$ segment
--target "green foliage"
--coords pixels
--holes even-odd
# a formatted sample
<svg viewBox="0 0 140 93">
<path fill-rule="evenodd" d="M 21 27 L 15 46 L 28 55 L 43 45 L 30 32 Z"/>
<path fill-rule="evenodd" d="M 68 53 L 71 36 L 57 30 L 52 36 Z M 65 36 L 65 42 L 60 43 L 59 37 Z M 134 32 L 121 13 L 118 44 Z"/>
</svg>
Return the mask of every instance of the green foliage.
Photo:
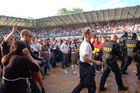
<svg viewBox="0 0 140 93">
<path fill-rule="evenodd" d="M 72 8 L 74 9 L 70 12 L 74 13 L 83 12 L 83 9 L 79 8 Z"/>
<path fill-rule="evenodd" d="M 79 8 L 74 8 L 71 10 L 65 9 L 67 8 L 62 8 L 58 10 L 57 14 L 60 15 L 68 14 L 72 13 L 76 13 L 83 12 L 83 9 Z"/>
</svg>

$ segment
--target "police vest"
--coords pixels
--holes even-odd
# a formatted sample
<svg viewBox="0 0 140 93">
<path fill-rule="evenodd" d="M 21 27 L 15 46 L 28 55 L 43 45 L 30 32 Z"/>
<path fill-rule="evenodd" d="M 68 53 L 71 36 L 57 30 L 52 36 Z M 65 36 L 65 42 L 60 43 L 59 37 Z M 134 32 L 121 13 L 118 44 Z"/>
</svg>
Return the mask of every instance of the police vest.
<svg viewBox="0 0 140 93">
<path fill-rule="evenodd" d="M 128 56 L 134 57 L 134 56 L 136 52 L 137 40 L 135 40 L 129 39 L 131 40 L 127 40 L 125 45 L 127 48 L 127 52 Z"/>
<path fill-rule="evenodd" d="M 114 42 L 110 41 L 109 41 L 103 44 L 103 57 L 107 59 L 109 58 L 113 58 L 114 56 L 112 51 L 113 51 Z"/>
<path fill-rule="evenodd" d="M 127 39 L 127 37 L 123 37 L 119 40 L 120 50 L 122 52 L 126 52 L 125 44 Z"/>
<path fill-rule="evenodd" d="M 138 47 L 137 52 L 140 56 L 140 40 L 138 40 Z"/>
</svg>

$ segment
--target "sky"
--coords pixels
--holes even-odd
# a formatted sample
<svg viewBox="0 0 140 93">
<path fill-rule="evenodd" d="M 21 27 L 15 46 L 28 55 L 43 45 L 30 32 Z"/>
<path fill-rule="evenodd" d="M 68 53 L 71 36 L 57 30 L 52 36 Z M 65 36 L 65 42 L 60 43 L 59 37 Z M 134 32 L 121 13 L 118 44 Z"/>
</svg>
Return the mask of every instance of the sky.
<svg viewBox="0 0 140 93">
<path fill-rule="evenodd" d="M 66 8 L 72 10 L 74 8 L 82 8 L 85 12 L 88 11 L 93 11 L 106 9 L 119 8 L 130 6 L 133 6 L 140 5 L 140 1 L 138 0 L 0 0 L 0 15 L 11 16 L 25 18 L 33 18 L 35 19 L 40 18 L 53 16 L 57 16 L 57 11 L 61 8 Z"/>
</svg>

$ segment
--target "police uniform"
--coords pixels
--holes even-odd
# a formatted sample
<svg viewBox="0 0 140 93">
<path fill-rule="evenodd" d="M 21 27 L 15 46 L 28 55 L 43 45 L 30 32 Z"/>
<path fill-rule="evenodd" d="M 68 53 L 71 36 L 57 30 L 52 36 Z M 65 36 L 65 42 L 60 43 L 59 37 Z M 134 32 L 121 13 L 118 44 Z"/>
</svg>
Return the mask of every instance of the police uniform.
<svg viewBox="0 0 140 93">
<path fill-rule="evenodd" d="M 119 41 L 120 49 L 121 55 L 120 59 L 122 63 L 121 65 L 121 69 L 123 67 L 125 59 L 126 53 L 127 52 L 126 49 L 125 45 L 127 38 L 128 40 L 127 36 L 125 36 L 123 35 Z M 125 71 L 125 73 L 126 73 L 126 72 Z"/>
<path fill-rule="evenodd" d="M 99 91 L 103 91 L 107 89 L 105 88 L 104 87 L 104 86 L 108 76 L 109 76 L 110 71 L 112 70 L 115 75 L 115 78 L 118 86 L 118 90 L 127 90 L 127 87 L 124 87 L 122 80 L 122 76 L 118 65 L 117 62 L 117 56 L 120 57 L 120 48 L 119 44 L 114 41 L 110 40 L 110 41 L 104 43 L 102 48 L 103 54 L 103 62 L 105 63 L 106 67 L 101 78 L 100 84 Z"/>
<path fill-rule="evenodd" d="M 135 39 L 129 39 L 127 40 L 126 41 L 125 46 L 127 50 L 127 53 L 125 57 L 125 62 L 122 68 L 121 67 L 121 72 L 124 73 L 127 69 L 128 67 L 131 63 L 133 59 L 137 52 L 138 48 L 138 41 Z"/>
<path fill-rule="evenodd" d="M 140 80 L 140 41 L 138 39 L 138 45 L 137 43 L 138 49 L 135 56 L 134 55 L 134 60 L 136 63 L 137 70 L 137 74 L 136 75 L 138 76 L 138 80 Z"/>
</svg>

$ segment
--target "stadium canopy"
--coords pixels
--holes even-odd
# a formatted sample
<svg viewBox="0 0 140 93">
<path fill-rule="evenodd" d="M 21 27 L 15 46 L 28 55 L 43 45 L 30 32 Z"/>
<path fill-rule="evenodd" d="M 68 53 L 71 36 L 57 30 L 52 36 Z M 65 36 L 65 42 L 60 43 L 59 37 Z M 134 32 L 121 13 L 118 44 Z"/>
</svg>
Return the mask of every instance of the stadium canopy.
<svg viewBox="0 0 140 93">
<path fill-rule="evenodd" d="M 139 6 L 129 7 L 122 8 L 110 9 L 94 11 L 85 12 L 72 14 L 57 16 L 48 17 L 44 18 L 36 19 L 28 19 L 12 17 L 2 16 L 0 16 L 0 25 L 8 26 L 12 26 L 16 25 L 22 27 L 40 28 L 43 28 L 53 26 L 69 25 L 76 24 L 88 23 L 99 22 L 103 22 L 116 20 L 133 19 L 140 18 L 140 6 L 138 5 Z"/>
<path fill-rule="evenodd" d="M 31 19 L 33 20 L 22 18 L 12 17 L 4 16 L 0 16 L 0 26 L 15 26 L 16 25 L 22 27 L 33 27 L 35 23 L 35 20 Z"/>
</svg>

